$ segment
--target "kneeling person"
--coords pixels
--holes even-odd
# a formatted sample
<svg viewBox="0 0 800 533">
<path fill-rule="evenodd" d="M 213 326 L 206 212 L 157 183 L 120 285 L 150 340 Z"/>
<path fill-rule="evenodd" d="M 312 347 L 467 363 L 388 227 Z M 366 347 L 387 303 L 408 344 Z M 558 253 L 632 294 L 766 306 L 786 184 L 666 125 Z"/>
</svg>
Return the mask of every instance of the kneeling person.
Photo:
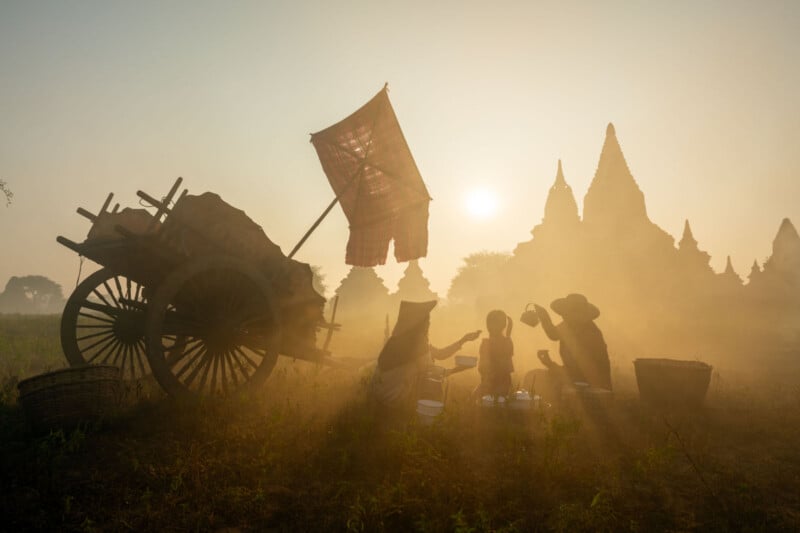
<svg viewBox="0 0 800 533">
<path fill-rule="evenodd" d="M 547 310 L 537 305 L 535 307 L 537 315 L 545 332 L 550 339 L 559 342 L 559 353 L 563 366 L 552 361 L 546 353 L 540 352 L 539 357 L 546 370 L 533 370 L 526 377 L 526 383 L 533 382 L 533 386 L 544 397 L 554 398 L 558 396 L 562 387 L 577 382 L 587 383 L 590 387 L 611 390 L 610 363 L 606 344 L 601 331 L 594 321 L 600 314 L 599 309 L 588 301 L 583 294 L 570 294 L 566 297 L 552 301 L 550 308 L 564 319 L 560 324 L 554 325 Z"/>
<path fill-rule="evenodd" d="M 381 351 L 372 380 L 372 394 L 380 404 L 392 407 L 412 406 L 417 397 L 417 386 L 435 360 L 447 359 L 453 355 L 467 342 L 477 339 L 481 330 L 465 334 L 456 342 L 444 348 L 435 348 L 429 344 L 428 334 L 430 323 L 430 313 L 437 301 L 421 302 L 401 301 L 398 318 L 391 335 Z"/>
</svg>

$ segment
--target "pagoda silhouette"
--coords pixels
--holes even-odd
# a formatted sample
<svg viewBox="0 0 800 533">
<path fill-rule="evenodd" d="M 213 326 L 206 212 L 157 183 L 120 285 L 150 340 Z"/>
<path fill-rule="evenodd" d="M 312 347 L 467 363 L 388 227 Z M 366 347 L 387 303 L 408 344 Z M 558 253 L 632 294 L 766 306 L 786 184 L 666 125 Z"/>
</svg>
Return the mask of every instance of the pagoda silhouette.
<svg viewBox="0 0 800 533">
<path fill-rule="evenodd" d="M 419 264 L 418 260 L 410 260 L 404 272 L 403 276 L 398 282 L 398 290 L 391 295 L 392 299 L 392 305 L 397 308 L 401 300 L 414 301 L 416 302 L 438 300 L 438 294 L 431 289 L 429 280 L 426 278 Z"/>
<path fill-rule="evenodd" d="M 374 357 L 383 347 L 386 316 L 391 310 L 391 298 L 388 289 L 373 267 L 365 267 L 353 266 L 334 292 L 338 298 L 336 322 L 342 324 L 342 329 L 332 337 L 331 350 L 335 353 L 344 353 L 362 357 Z"/>
<path fill-rule="evenodd" d="M 669 356 L 681 358 L 701 358 L 713 361 L 732 356 L 742 362 L 752 353 L 785 353 L 800 348 L 800 236 L 788 218 L 783 220 L 774 241 L 772 254 L 761 267 L 755 261 L 746 284 L 737 273 L 728 257 L 725 270 L 716 274 L 710 265 L 711 256 L 700 248 L 686 219 L 682 236 L 677 246 L 674 238 L 649 219 L 644 196 L 625 159 L 614 126 L 609 123 L 594 177 L 583 200 L 582 218 L 560 161 L 546 200 L 543 220 L 531 230 L 532 239 L 518 244 L 497 282 L 503 286 L 502 296 L 494 296 L 479 313 L 498 306 L 521 309 L 529 302 L 544 304 L 571 292 L 582 292 L 601 309 L 600 325 L 608 335 L 610 348 L 628 358 Z M 482 297 L 479 287 L 474 298 L 479 302 Z"/>
</svg>

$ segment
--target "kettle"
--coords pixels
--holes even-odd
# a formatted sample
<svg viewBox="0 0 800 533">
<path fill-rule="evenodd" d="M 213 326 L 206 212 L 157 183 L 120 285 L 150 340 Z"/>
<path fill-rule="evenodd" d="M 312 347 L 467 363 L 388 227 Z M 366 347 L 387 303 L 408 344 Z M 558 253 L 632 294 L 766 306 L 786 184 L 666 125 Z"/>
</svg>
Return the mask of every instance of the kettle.
<svg viewBox="0 0 800 533">
<path fill-rule="evenodd" d="M 536 327 L 539 323 L 539 318 L 535 310 L 530 308 L 535 304 L 529 303 L 526 307 L 520 318 L 521 322 L 532 327 Z"/>
</svg>

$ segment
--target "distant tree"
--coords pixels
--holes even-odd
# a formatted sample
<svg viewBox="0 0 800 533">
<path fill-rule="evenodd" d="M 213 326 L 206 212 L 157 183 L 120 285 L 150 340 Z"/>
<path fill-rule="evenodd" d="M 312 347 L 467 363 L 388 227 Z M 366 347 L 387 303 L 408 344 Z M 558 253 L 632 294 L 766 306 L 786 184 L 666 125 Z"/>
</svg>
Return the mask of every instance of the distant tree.
<svg viewBox="0 0 800 533">
<path fill-rule="evenodd" d="M 0 293 L 0 312 L 11 313 L 33 314 L 56 313 L 60 312 L 64 304 L 64 299 L 61 286 L 46 277 L 37 275 L 19 277 L 11 277 L 6 286 L 4 292 Z"/>
<path fill-rule="evenodd" d="M 322 296 L 325 297 L 328 289 L 327 285 L 325 283 L 325 276 L 322 272 L 321 266 L 313 265 L 312 264 L 311 268 L 313 275 L 313 279 L 312 281 L 314 290 Z"/>
<path fill-rule="evenodd" d="M 5 197 L 7 206 L 11 204 L 11 201 L 13 197 L 13 192 L 8 188 L 7 184 L 4 180 L 0 180 L 0 191 Z"/>
<path fill-rule="evenodd" d="M 502 277 L 502 270 L 510 258 L 511 254 L 495 252 L 481 252 L 467 256 L 464 260 L 464 265 L 460 267 L 456 275 L 453 279 L 448 294 L 448 299 L 455 303 L 467 303 L 477 301 L 481 297 L 492 293 L 497 287 L 502 286 L 505 282 Z"/>
</svg>

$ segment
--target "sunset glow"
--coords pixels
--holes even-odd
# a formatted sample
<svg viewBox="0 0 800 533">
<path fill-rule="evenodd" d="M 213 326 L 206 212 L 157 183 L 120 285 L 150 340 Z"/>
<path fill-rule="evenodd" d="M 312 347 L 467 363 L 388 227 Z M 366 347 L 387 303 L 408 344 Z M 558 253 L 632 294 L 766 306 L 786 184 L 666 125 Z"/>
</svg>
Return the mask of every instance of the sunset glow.
<svg viewBox="0 0 800 533">
<path fill-rule="evenodd" d="M 498 200 L 496 194 L 492 190 L 485 188 L 475 188 L 468 191 L 464 198 L 464 207 L 471 218 L 482 220 L 491 218 L 496 215 L 498 206 Z"/>
<path fill-rule="evenodd" d="M 500 531 L 800 531 L 800 402 L 800 0 L 610 1 L 210 1 L 0 0 L 0 471 L 0 531 Z"/>
</svg>

